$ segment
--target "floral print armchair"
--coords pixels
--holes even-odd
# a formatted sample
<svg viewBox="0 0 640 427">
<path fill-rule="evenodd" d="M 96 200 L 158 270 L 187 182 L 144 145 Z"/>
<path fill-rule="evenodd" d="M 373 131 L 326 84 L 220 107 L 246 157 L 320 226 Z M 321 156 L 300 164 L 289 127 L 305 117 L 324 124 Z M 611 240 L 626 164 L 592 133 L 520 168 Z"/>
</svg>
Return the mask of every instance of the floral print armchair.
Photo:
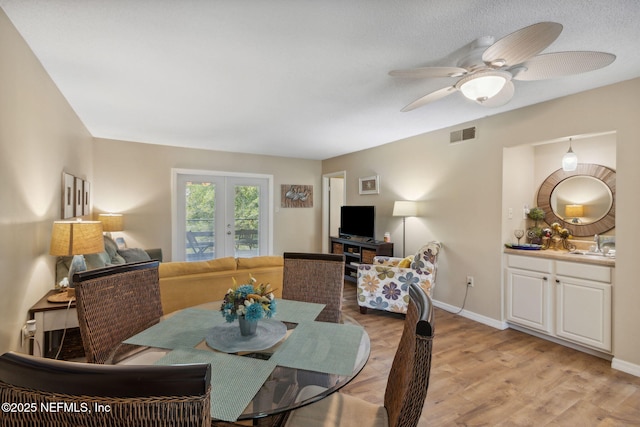
<svg viewBox="0 0 640 427">
<path fill-rule="evenodd" d="M 358 268 L 357 283 L 357 298 L 361 313 L 366 313 L 368 308 L 401 313 L 406 313 L 409 299 L 408 291 L 411 283 L 416 283 L 430 295 L 436 281 L 437 259 L 438 254 L 441 249 L 441 244 L 433 240 L 421 248 L 415 255 L 407 268 L 399 267 L 404 258 L 378 256 L 374 258 L 372 265 L 361 264 Z"/>
</svg>

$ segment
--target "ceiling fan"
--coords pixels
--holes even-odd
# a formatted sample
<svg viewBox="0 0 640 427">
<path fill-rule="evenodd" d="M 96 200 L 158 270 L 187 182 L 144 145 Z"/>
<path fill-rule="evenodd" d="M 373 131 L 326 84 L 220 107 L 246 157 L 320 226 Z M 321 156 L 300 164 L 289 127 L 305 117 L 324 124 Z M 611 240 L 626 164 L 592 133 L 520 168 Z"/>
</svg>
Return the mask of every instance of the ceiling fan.
<svg viewBox="0 0 640 427">
<path fill-rule="evenodd" d="M 518 30 L 495 42 L 492 36 L 482 37 L 474 41 L 470 52 L 457 62 L 457 66 L 449 67 L 443 66 L 425 67 L 403 70 L 390 71 L 390 76 L 417 78 L 458 78 L 454 84 L 432 92 L 416 100 L 404 107 L 401 111 L 406 112 L 443 98 L 459 90 L 466 97 L 485 107 L 498 107 L 506 104 L 513 97 L 515 89 L 512 80 L 528 81 L 555 78 L 594 70 L 605 67 L 614 61 L 616 56 L 609 53 L 589 51 L 573 51 L 538 54 L 556 40 L 563 28 L 562 24 L 551 22 L 541 22 Z"/>
</svg>

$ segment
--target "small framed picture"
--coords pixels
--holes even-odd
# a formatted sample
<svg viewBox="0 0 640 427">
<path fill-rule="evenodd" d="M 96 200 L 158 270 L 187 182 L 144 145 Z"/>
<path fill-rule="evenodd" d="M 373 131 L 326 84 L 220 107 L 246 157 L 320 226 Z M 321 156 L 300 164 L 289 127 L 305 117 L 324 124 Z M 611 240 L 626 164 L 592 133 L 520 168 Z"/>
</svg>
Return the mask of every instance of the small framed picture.
<svg viewBox="0 0 640 427">
<path fill-rule="evenodd" d="M 376 176 L 371 176 L 367 177 L 359 178 L 359 194 L 379 194 L 379 175 L 374 175 Z"/>
</svg>

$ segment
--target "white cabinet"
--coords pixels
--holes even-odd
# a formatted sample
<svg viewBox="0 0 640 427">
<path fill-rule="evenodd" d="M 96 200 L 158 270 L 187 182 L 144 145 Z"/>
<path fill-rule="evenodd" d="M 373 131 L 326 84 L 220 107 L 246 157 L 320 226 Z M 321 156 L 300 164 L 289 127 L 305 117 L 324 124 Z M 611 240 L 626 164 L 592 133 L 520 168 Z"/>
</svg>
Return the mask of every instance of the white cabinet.
<svg viewBox="0 0 640 427">
<path fill-rule="evenodd" d="M 507 321 L 539 332 L 607 352 L 612 351 L 611 334 L 611 296 L 613 280 L 613 273 L 611 267 L 508 254 L 507 258 L 506 279 L 506 315 Z"/>
<path fill-rule="evenodd" d="M 521 265 L 520 261 L 528 259 L 516 256 L 511 264 L 519 268 L 508 267 L 507 272 L 507 320 L 534 329 L 547 333 L 552 333 L 551 316 L 551 290 L 549 278 L 551 274 L 552 262 L 548 260 L 542 260 L 534 259 L 532 264 Z M 522 268 L 531 268 L 528 271 Z"/>
</svg>

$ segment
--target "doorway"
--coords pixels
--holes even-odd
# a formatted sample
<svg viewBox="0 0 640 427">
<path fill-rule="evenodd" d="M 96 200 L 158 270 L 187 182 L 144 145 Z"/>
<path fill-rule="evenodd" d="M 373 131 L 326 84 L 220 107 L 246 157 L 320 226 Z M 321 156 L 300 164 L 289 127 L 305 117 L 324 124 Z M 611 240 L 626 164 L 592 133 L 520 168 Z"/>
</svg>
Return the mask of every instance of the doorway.
<svg viewBox="0 0 640 427">
<path fill-rule="evenodd" d="M 329 242 L 330 236 L 338 236 L 340 224 L 340 207 L 346 204 L 346 171 L 340 171 L 323 175 L 323 198 L 322 221 L 322 236 L 323 238 L 322 249 L 324 253 L 330 253 Z"/>
<path fill-rule="evenodd" d="M 172 261 L 199 261 L 230 256 L 239 257 L 250 257 L 269 254 L 272 248 L 271 235 L 272 221 L 270 213 L 273 205 L 272 177 L 265 175 L 248 175 L 219 172 L 174 170 L 172 186 L 172 220 L 173 224 L 172 243 Z"/>
</svg>

